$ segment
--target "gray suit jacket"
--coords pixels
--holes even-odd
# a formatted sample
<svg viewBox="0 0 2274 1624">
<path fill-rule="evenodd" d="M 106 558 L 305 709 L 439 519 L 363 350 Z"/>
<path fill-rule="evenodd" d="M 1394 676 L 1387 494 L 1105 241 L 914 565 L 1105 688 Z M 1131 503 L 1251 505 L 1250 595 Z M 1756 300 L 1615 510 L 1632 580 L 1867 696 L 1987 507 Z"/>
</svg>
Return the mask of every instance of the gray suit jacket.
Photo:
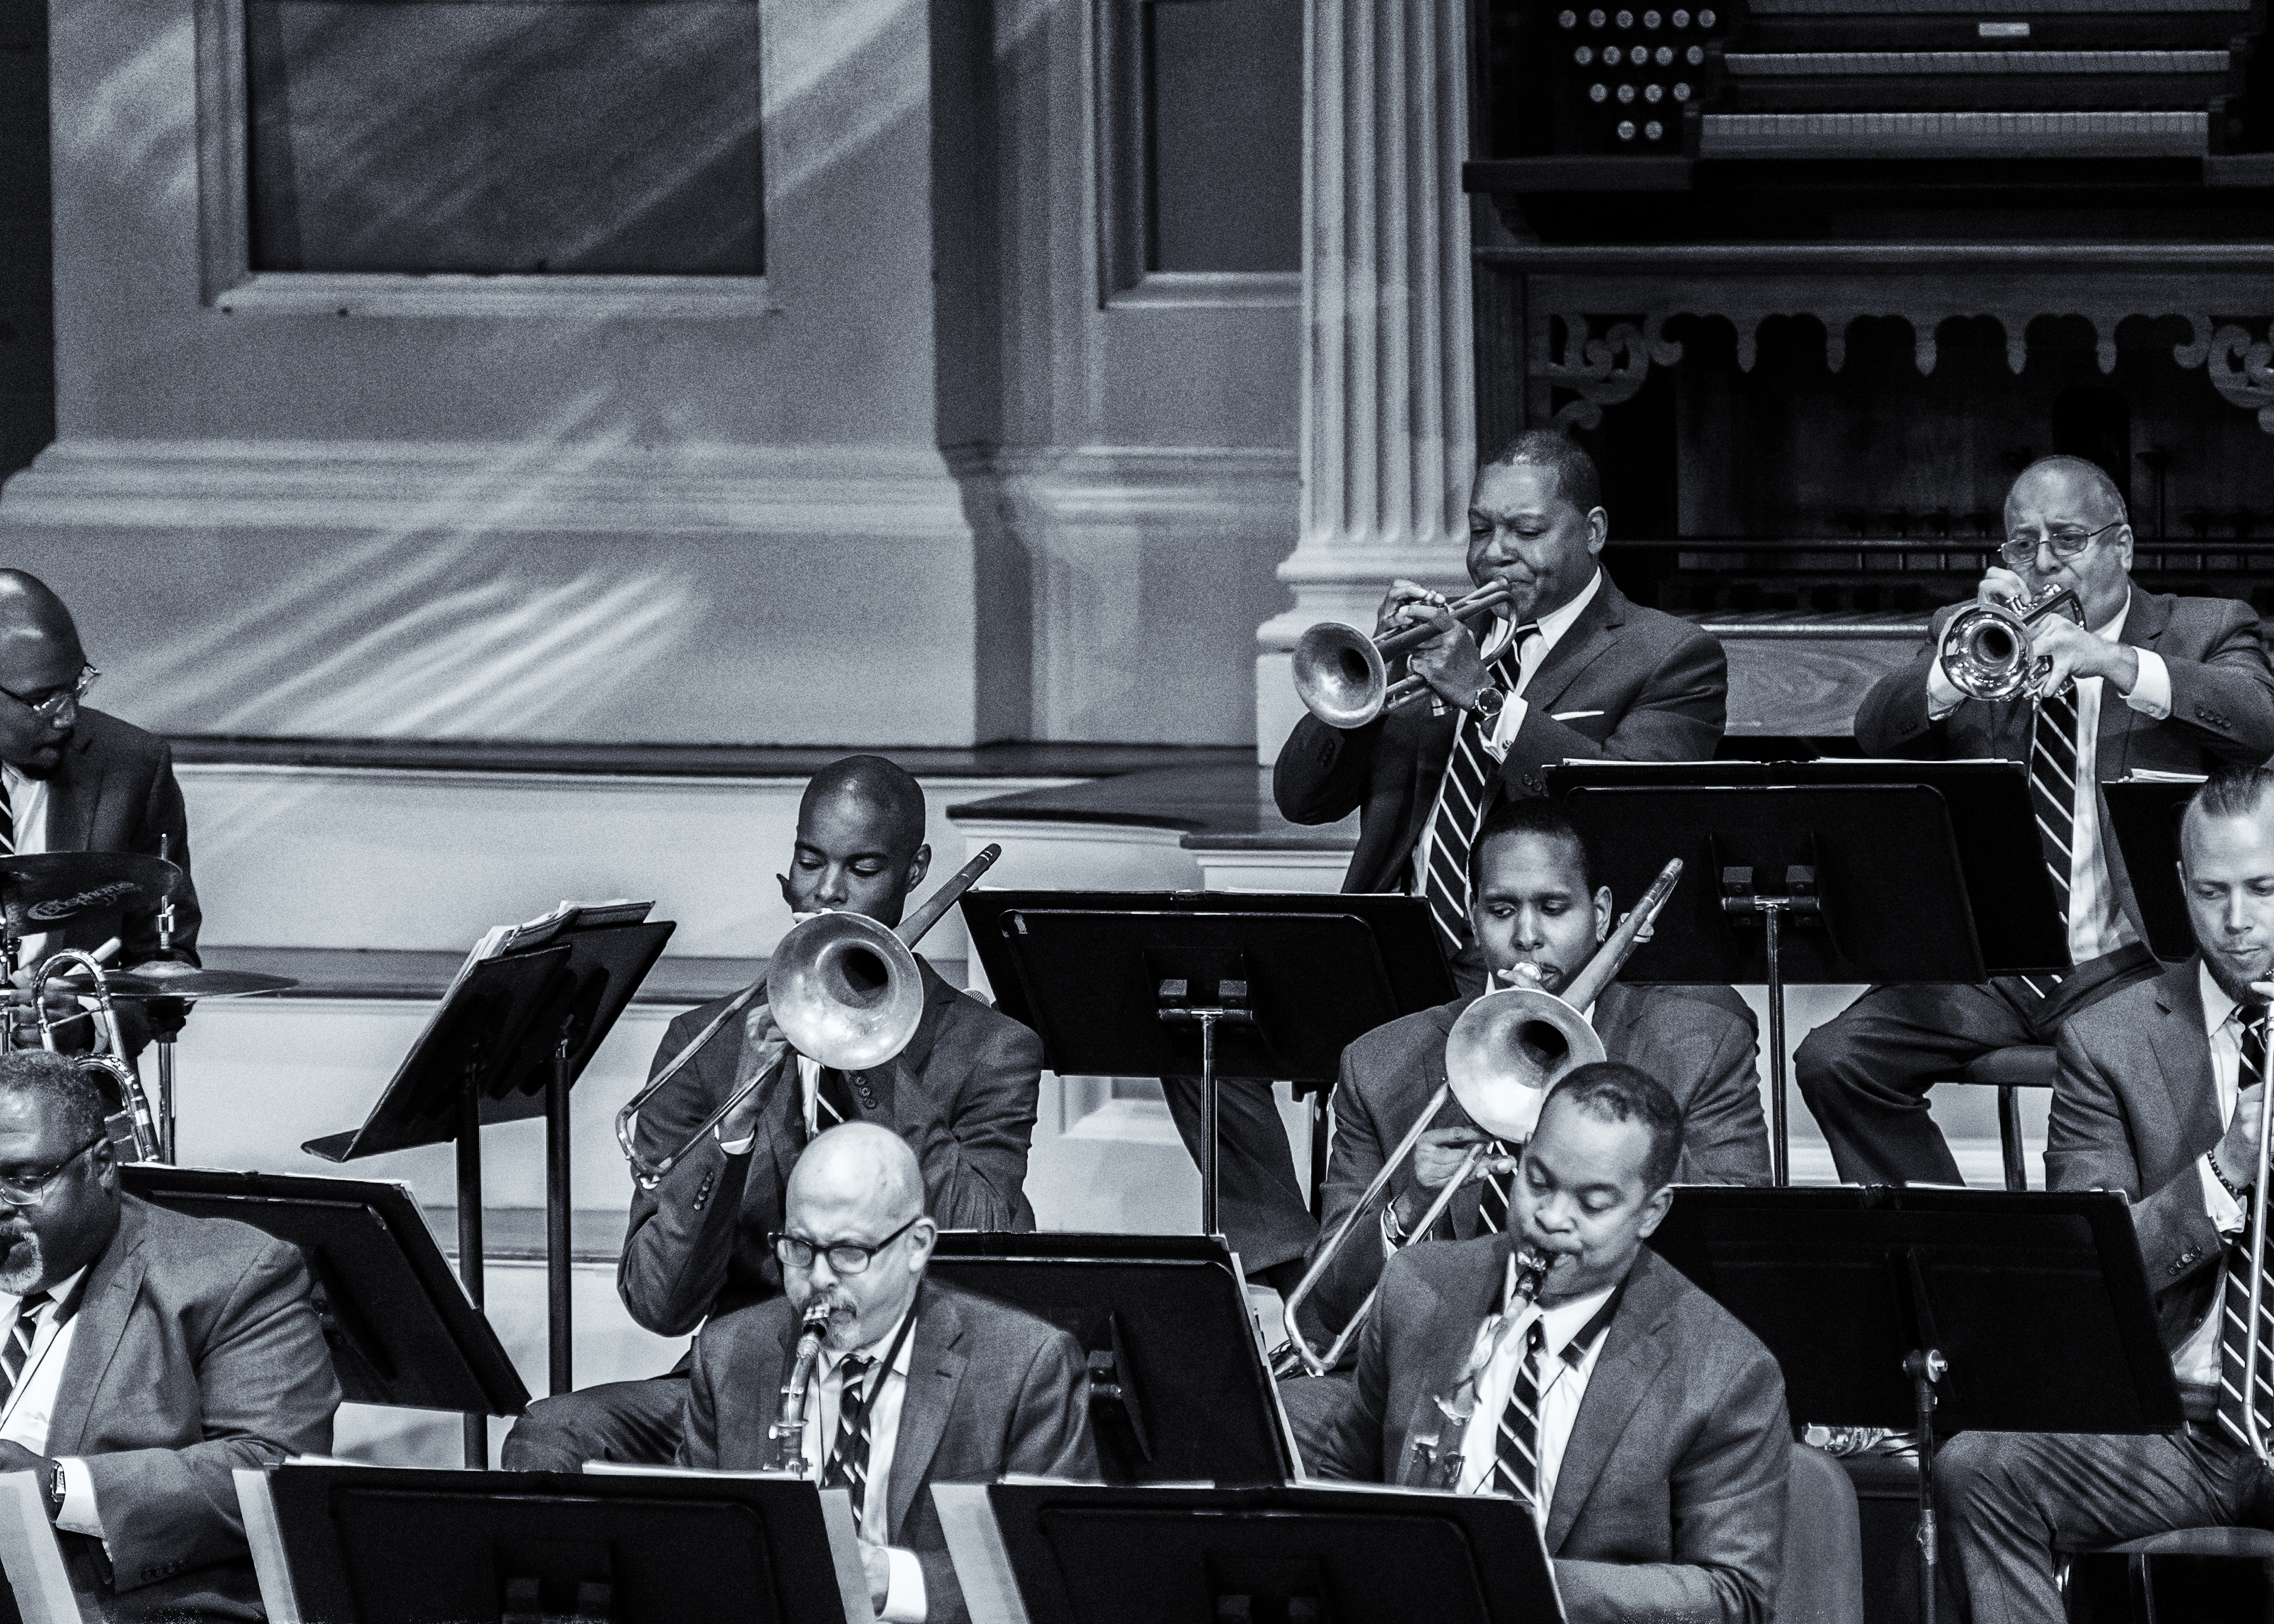
<svg viewBox="0 0 2274 1624">
<path fill-rule="evenodd" d="M 1562 1459 L 1544 1535 L 1570 1624 L 1623 1624 L 1634 1620 L 1766 1621 L 1781 1562 L 1791 1437 L 1780 1367 L 1751 1333 L 1646 1248 L 1638 1254 L 1582 1401 Z M 1440 1431 L 1435 1396 L 1451 1392 L 1483 1318 L 1497 1309 L 1510 1240 L 1492 1237 L 1401 1252 L 1383 1274 L 1383 1297 L 1364 1329 L 1357 1378 L 1312 1461 L 1314 1476 L 1359 1481 L 1405 1482 L 1412 1472 L 1412 1438 Z"/>
<path fill-rule="evenodd" d="M 1678 1182 L 1766 1184 L 1770 1179 L 1770 1159 L 1756 1064 L 1756 1037 L 1751 1008 L 1728 987 L 1633 987 L 1614 981 L 1597 999 L 1594 1022 L 1609 1059 L 1634 1064 L 1667 1087 L 1684 1112 L 1683 1154 L 1675 1175 Z M 1334 1132 L 1323 1192 L 1321 1238 L 1312 1249 L 1314 1257 L 1445 1079 L 1446 1034 L 1473 999 L 1464 999 L 1389 1023 L 1348 1046 L 1333 1096 Z M 1382 1245 L 1362 1222 L 1305 1305 L 1329 1334 L 1340 1330 L 1382 1274 Z M 1472 1183 L 1454 1197 L 1436 1237 L 1465 1239 L 1479 1234 L 1479 1187 Z M 1457 1100 L 1449 1100 L 1437 1118 L 1439 1125 L 1472 1124 Z M 1389 1185 L 1392 1199 L 1412 1186 L 1410 1160 Z"/>
<path fill-rule="evenodd" d="M 2105 685 L 2097 739 L 2097 777 L 2102 784 L 2120 780 L 2134 769 L 2204 774 L 2226 763 L 2256 764 L 2274 755 L 2274 681 L 2255 609 L 2240 601 L 2148 593 L 2135 587 L 2122 642 L 2159 654 L 2170 676 L 2172 707 L 2162 722 L 2133 710 Z M 1993 703 L 1966 700 L 1940 722 L 1928 719 L 1927 679 L 1946 621 L 1964 605 L 1937 611 L 1927 642 L 1909 666 L 1884 676 L 1871 688 L 1856 714 L 1854 733 L 1866 756 L 1940 759 L 1999 758 L 2026 763 L 2029 758 L 2033 709 L 2026 699 Z M 2118 904 L 2142 941 L 2146 935 L 2120 848 L 2105 837 L 2102 845 Z M 2104 795 L 2099 816 L 2104 831 L 2111 827 Z"/>
<path fill-rule="evenodd" d="M 1526 688 L 1527 714 L 1488 793 L 1493 798 L 1542 795 L 1546 769 L 1567 758 L 1677 761 L 1711 759 L 1726 725 L 1727 662 L 1720 643 L 1688 621 L 1630 603 L 1606 576 L 1599 591 L 1549 654 Z M 1281 751 L 1273 771 L 1274 798 L 1283 816 L 1302 825 L 1331 823 L 1358 809 L 1361 832 L 1342 888 L 1346 892 L 1394 891 L 1435 801 L 1450 753 L 1458 712 L 1434 718 L 1423 702 L 1401 708 L 1360 728 L 1342 732 L 1306 715 Z M 1574 710 L 1595 713 L 1562 723 L 1552 717 Z"/>
<path fill-rule="evenodd" d="M 104 712 L 82 708 L 77 726 L 49 781 L 48 849 L 52 852 L 126 852 L 157 856 L 162 835 L 168 836 L 168 859 L 184 872 L 176 897 L 175 946 L 189 950 L 192 961 L 202 916 L 191 877 L 185 809 L 166 741 Z M 123 939 L 117 964 L 127 966 L 154 957 L 158 944 L 155 912 L 93 917 L 66 922 L 50 945 L 93 950 L 115 933 Z"/>
<path fill-rule="evenodd" d="M 2211 1312 L 2221 1277 L 2222 1237 L 2206 1213 L 2198 1162 L 2224 1135 L 2194 957 L 2152 981 L 2137 983 L 2070 1017 L 2057 1037 L 2059 1071 L 2052 1108 L 2046 1160 L 2047 1187 L 2055 1190 L 2117 1189 L 2127 1194 L 2165 1347 L 2175 1351 Z"/>
<path fill-rule="evenodd" d="M 914 1551 L 922 1564 L 930 1624 L 960 1624 L 968 1617 L 928 1485 L 937 1482 L 990 1482 L 1008 1472 L 1095 1480 L 1099 1470 L 1089 1419 L 1088 1372 L 1081 1350 L 1068 1333 L 987 1299 L 927 1281 L 917 1301 L 907 1388 L 899 1420 L 889 1485 L 888 1544 Z M 750 1470 L 770 1464 L 768 1429 L 794 1358 L 799 1320 L 786 1297 L 779 1297 L 707 1324 L 697 1339 L 679 1464 L 705 1470 Z"/>
<path fill-rule="evenodd" d="M 917 1154 L 926 1184 L 927 1210 L 945 1228 L 1025 1231 L 1035 1224 L 1022 1186 L 1038 1101 L 1042 1045 L 1032 1031 L 948 984 L 920 959 L 927 995 L 922 1019 L 907 1049 L 886 1064 L 850 1075 L 864 1118 L 894 1128 Z M 778 1068 L 750 1153 L 730 1156 L 708 1135 L 651 1191 L 635 1189 L 618 1279 L 620 1294 L 636 1321 L 661 1335 L 686 1335 L 704 1319 L 779 1294 L 781 1278 L 766 1237 L 781 1227 L 787 1177 L 800 1151 L 802 1101 L 794 1064 Z M 651 1159 L 670 1154 L 732 1094 L 742 1045 L 743 1015 L 738 1014 L 639 1115 L 636 1143 Z M 660 1070 L 723 1008 L 725 1000 L 691 1011 L 671 1023 L 650 1073 Z"/>
<path fill-rule="evenodd" d="M 328 1453 L 341 1389 L 309 1294 L 309 1279 L 297 1249 L 241 1223 L 186 1216 L 126 1197 L 118 1234 L 88 1274 L 49 1427 L 47 1455 L 86 1458 L 106 1541 L 61 1536 L 76 1582 L 94 1591 L 107 1620 L 169 1620 L 184 1615 L 261 1619 L 232 1471 L 275 1462 L 292 1455 Z"/>
</svg>

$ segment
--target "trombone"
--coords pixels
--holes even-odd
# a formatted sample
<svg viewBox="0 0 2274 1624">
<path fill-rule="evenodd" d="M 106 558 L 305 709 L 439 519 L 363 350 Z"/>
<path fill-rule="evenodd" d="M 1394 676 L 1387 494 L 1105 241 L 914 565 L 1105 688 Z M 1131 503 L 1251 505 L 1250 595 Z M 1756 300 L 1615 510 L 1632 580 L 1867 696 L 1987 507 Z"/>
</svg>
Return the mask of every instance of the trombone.
<svg viewBox="0 0 2274 1624">
<path fill-rule="evenodd" d="M 1411 673 L 1392 683 L 1388 680 L 1387 663 L 1440 634 L 1434 624 L 1421 623 L 1370 637 L 1344 622 L 1329 621 L 1311 626 L 1298 642 L 1291 658 L 1297 694 L 1311 714 L 1334 727 L 1348 730 L 1367 725 L 1388 710 L 1395 709 L 1427 692 L 1426 680 Z M 1444 606 L 1453 619 L 1465 626 L 1504 604 L 1513 593 L 1509 583 L 1496 580 Z"/>
<path fill-rule="evenodd" d="M 1297 1312 L 1351 1236 L 1359 1219 L 1370 1210 L 1451 1097 L 1490 1139 L 1510 1144 L 1529 1139 L 1548 1092 L 1568 1072 L 1607 1057 L 1602 1041 L 1580 1014 L 1616 975 L 1674 891 L 1684 865 L 1676 858 L 1668 862 L 1645 893 L 1559 996 L 1538 989 L 1518 988 L 1487 993 L 1470 1004 L 1449 1033 L 1444 1059 L 1447 1079 L 1418 1115 L 1412 1127 L 1333 1231 L 1283 1308 L 1290 1350 L 1312 1375 L 1323 1375 L 1338 1363 L 1364 1323 L 1381 1291 L 1379 1280 L 1324 1353 L 1313 1350 L 1299 1325 Z M 1473 1145 L 1411 1233 L 1416 1237 L 1427 1234 L 1487 1154 L 1488 1140 Z M 1290 1374 L 1294 1367 L 1282 1357 L 1274 1361 Z"/>
<path fill-rule="evenodd" d="M 1937 651 L 1946 676 L 1961 692 L 1976 700 L 2001 701 L 2016 697 L 2050 666 L 2050 657 L 2035 655 L 2032 628 L 2046 615 L 2060 612 L 2082 625 L 2082 603 L 2073 589 L 2056 586 L 2033 597 L 2007 600 L 1986 598 L 1961 609 L 1946 624 Z"/>
<path fill-rule="evenodd" d="M 117 1051 L 119 1031 L 102 965 L 94 955 L 77 949 L 63 949 L 45 959 L 35 974 L 29 995 L 38 1019 L 41 1046 L 49 1052 L 56 1052 L 56 1026 L 84 1017 L 72 1014 L 62 1022 L 51 1021 L 44 997 L 49 981 L 66 967 L 82 967 L 93 977 L 91 989 L 109 1051 L 76 1056 L 79 1068 L 109 1079 L 122 1108 L 104 1119 L 111 1144 L 122 1161 L 154 1162 L 162 1160 L 155 1118 L 137 1072 Z"/>
<path fill-rule="evenodd" d="M 732 1019 L 765 992 L 772 1025 L 795 1051 L 832 1070 L 854 1072 L 886 1063 L 907 1046 L 921 1022 L 925 996 L 913 948 L 1001 855 L 999 845 L 990 843 L 895 929 L 861 914 L 832 912 L 817 914 L 794 926 L 779 943 L 764 977 L 742 992 L 620 1109 L 615 1124 L 619 1145 L 640 1188 L 651 1191 L 771 1074 L 769 1066 L 729 1096 L 669 1155 L 651 1162 L 641 1154 L 636 1144 L 638 1112 Z"/>
</svg>

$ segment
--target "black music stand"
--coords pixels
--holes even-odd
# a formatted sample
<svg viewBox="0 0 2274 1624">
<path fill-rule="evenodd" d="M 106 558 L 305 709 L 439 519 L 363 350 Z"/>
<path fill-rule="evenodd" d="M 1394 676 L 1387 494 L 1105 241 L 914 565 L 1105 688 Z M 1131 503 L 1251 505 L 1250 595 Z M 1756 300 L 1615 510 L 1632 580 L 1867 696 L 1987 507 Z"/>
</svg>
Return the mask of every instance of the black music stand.
<svg viewBox="0 0 2274 1624">
<path fill-rule="evenodd" d="M 2007 762 L 1901 763 L 1846 762 L 1652 764 L 1578 763 L 1551 769 L 1548 784 L 1602 853 L 1606 880 L 1619 898 L 1639 898 L 1668 857 L 1682 857 L 1686 868 L 1646 944 L 1630 958 L 1620 979 L 1635 983 L 1765 983 L 1768 993 L 1773 1182 L 1788 1184 L 1788 1111 L 1783 991 L 1787 984 L 1980 982 L 1991 976 L 2065 968 L 2069 961 L 2058 908 L 2035 833 L 2024 768 Z"/>
<path fill-rule="evenodd" d="M 290 1462 L 274 1469 L 252 1493 L 246 1525 L 272 1618 L 280 1601 L 296 1605 L 290 1617 L 328 1624 L 528 1624 L 542 1620 L 659 1624 L 732 1619 L 757 1624 L 855 1624 L 820 1493 L 810 1481 L 721 1474 L 659 1472 L 652 1475 L 485 1474 Z M 859 1624 L 874 1619 L 864 1580 L 858 1597 Z M 839 1538 L 852 1534 L 848 1506 Z M 290 1586 L 290 1598 L 268 1594 L 275 1586 Z"/>
<path fill-rule="evenodd" d="M 491 1325 L 465 1298 L 409 1189 L 400 1184 L 343 1178 L 184 1169 L 154 1162 L 123 1165 L 121 1181 L 128 1194 L 180 1213 L 244 1222 L 301 1248 L 313 1280 L 313 1298 L 345 1400 L 368 1404 L 502 1416 L 522 1414 L 530 1395 Z"/>
<path fill-rule="evenodd" d="M 947 1231 L 939 1236 L 930 1270 L 932 1278 L 1015 1308 L 1069 1331 L 1084 1348 L 1089 1373 L 1092 1419 L 1104 1474 L 1116 1483 L 1282 1484 L 1294 1476 L 1297 1456 L 1261 1347 L 1243 1282 L 1222 1237 Z"/>
<path fill-rule="evenodd" d="M 1233 1489 L 1111 1486 L 1018 1481 L 990 1485 L 937 1485 L 934 1497 L 974 1624 L 1214 1624 L 1222 1620 L 1315 1620 L 1320 1624 L 1425 1619 L 1434 1624 L 1538 1624 L 1562 1617 L 1544 1545 L 1530 1510 L 1511 1498 L 1362 1485 Z"/>
<path fill-rule="evenodd" d="M 2162 1344 L 2128 1203 L 2120 1192 L 2003 1192 L 1880 1186 L 1781 1190 L 1683 1186 L 1648 1245 L 1751 1329 L 1780 1360 L 1791 1416 L 1809 1423 L 1918 1429 L 1923 1616 L 1933 1624 L 1936 1553 L 1931 1463 L 1934 1432 L 1964 1430 L 2139 1434 L 2179 1429 L 2184 1419 L 2169 1357 Z"/>
<path fill-rule="evenodd" d="M 1202 1234 L 1217 1233 L 1217 1084 L 1220 1078 L 1293 1082 L 1299 1093 L 1331 1085 L 1347 1043 L 1392 1019 L 1451 1001 L 1457 992 L 1422 899 L 1393 896 L 1206 893 L 1022 892 L 973 890 L 961 901 L 969 934 L 1003 1011 L 1042 1035 L 1046 1066 L 1062 1075 L 1199 1076 L 1203 1095 Z"/>
<path fill-rule="evenodd" d="M 550 1386 L 555 1394 L 570 1388 L 570 1262 L 568 1222 L 568 1107 L 570 1089 L 660 953 L 674 926 L 669 922 L 614 922 L 559 930 L 540 944 L 468 964 L 359 1130 L 309 1141 L 303 1149 L 335 1162 L 448 1141 L 456 1143 L 461 1278 L 475 1307 L 484 1301 L 480 1126 L 545 1116 L 546 1136 Z M 486 1461 L 486 1423 L 470 1417 L 465 1438 L 470 1466 Z"/>
<path fill-rule="evenodd" d="M 2183 963 L 2198 951 L 2179 872 L 2180 820 L 2202 781 L 2128 780 L 2103 786 L 2111 822 L 2152 951 L 2165 964 Z"/>
</svg>

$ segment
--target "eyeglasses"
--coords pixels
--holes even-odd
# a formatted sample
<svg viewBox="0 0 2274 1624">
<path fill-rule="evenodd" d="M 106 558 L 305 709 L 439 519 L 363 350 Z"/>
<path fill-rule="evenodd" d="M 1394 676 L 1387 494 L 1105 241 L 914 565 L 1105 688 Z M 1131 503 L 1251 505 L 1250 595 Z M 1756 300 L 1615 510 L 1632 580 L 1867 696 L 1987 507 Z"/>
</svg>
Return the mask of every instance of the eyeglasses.
<svg viewBox="0 0 2274 1624">
<path fill-rule="evenodd" d="M 85 696 L 102 673 L 90 665 L 84 665 L 72 684 L 50 690 L 37 700 L 0 687 L 0 694 L 23 705 L 42 722 L 50 722 L 59 716 L 67 703 L 74 704 Z"/>
<path fill-rule="evenodd" d="M 107 1130 L 87 1141 L 64 1158 L 45 1169 L 0 1173 L 0 1199 L 15 1207 L 39 1207 L 51 1184 L 76 1161 L 98 1146 L 109 1142 L 109 1136 Z"/>
<path fill-rule="evenodd" d="M 2006 562 L 2018 568 L 2033 564 L 2041 545 L 2049 546 L 2057 558 L 2067 560 L 2079 556 L 2100 536 L 2127 523 L 2122 518 L 2090 533 L 2075 530 L 2047 530 L 2041 538 L 2011 535 L 1998 550 Z"/>
<path fill-rule="evenodd" d="M 785 1267 L 804 1269 L 811 1267 L 817 1255 L 825 1255 L 832 1271 L 840 1275 L 856 1275 L 868 1270 L 875 1255 L 889 1246 L 923 1218 L 920 1213 L 880 1241 L 869 1245 L 847 1242 L 823 1244 L 780 1231 L 769 1237 L 777 1257 Z"/>
</svg>

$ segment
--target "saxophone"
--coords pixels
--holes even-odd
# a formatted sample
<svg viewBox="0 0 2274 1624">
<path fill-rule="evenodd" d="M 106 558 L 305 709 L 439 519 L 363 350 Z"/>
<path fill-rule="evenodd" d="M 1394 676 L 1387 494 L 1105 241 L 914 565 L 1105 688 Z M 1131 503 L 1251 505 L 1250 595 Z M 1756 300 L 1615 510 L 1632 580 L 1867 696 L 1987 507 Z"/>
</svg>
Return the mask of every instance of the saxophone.
<svg viewBox="0 0 2274 1624">
<path fill-rule="evenodd" d="M 828 1329 L 832 1311 L 830 1304 L 816 1298 L 805 1311 L 791 1367 L 780 1390 L 779 1410 L 768 1432 L 773 1456 L 770 1470 L 803 1477 L 809 1471 L 803 1451 L 804 1420 L 810 1379 Z"/>
<path fill-rule="evenodd" d="M 1435 1395 L 1432 1401 L 1441 1418 L 1438 1429 L 1412 1440 L 1412 1459 L 1405 1481 L 1412 1485 L 1451 1491 L 1458 1488 L 1465 1462 L 1459 1447 L 1479 1402 L 1479 1382 L 1522 1312 L 1536 1298 L 1553 1261 L 1546 1253 L 1527 1244 L 1521 1246 L 1508 1258 L 1502 1309 L 1483 1322 L 1470 1357 L 1449 1394 Z"/>
</svg>

